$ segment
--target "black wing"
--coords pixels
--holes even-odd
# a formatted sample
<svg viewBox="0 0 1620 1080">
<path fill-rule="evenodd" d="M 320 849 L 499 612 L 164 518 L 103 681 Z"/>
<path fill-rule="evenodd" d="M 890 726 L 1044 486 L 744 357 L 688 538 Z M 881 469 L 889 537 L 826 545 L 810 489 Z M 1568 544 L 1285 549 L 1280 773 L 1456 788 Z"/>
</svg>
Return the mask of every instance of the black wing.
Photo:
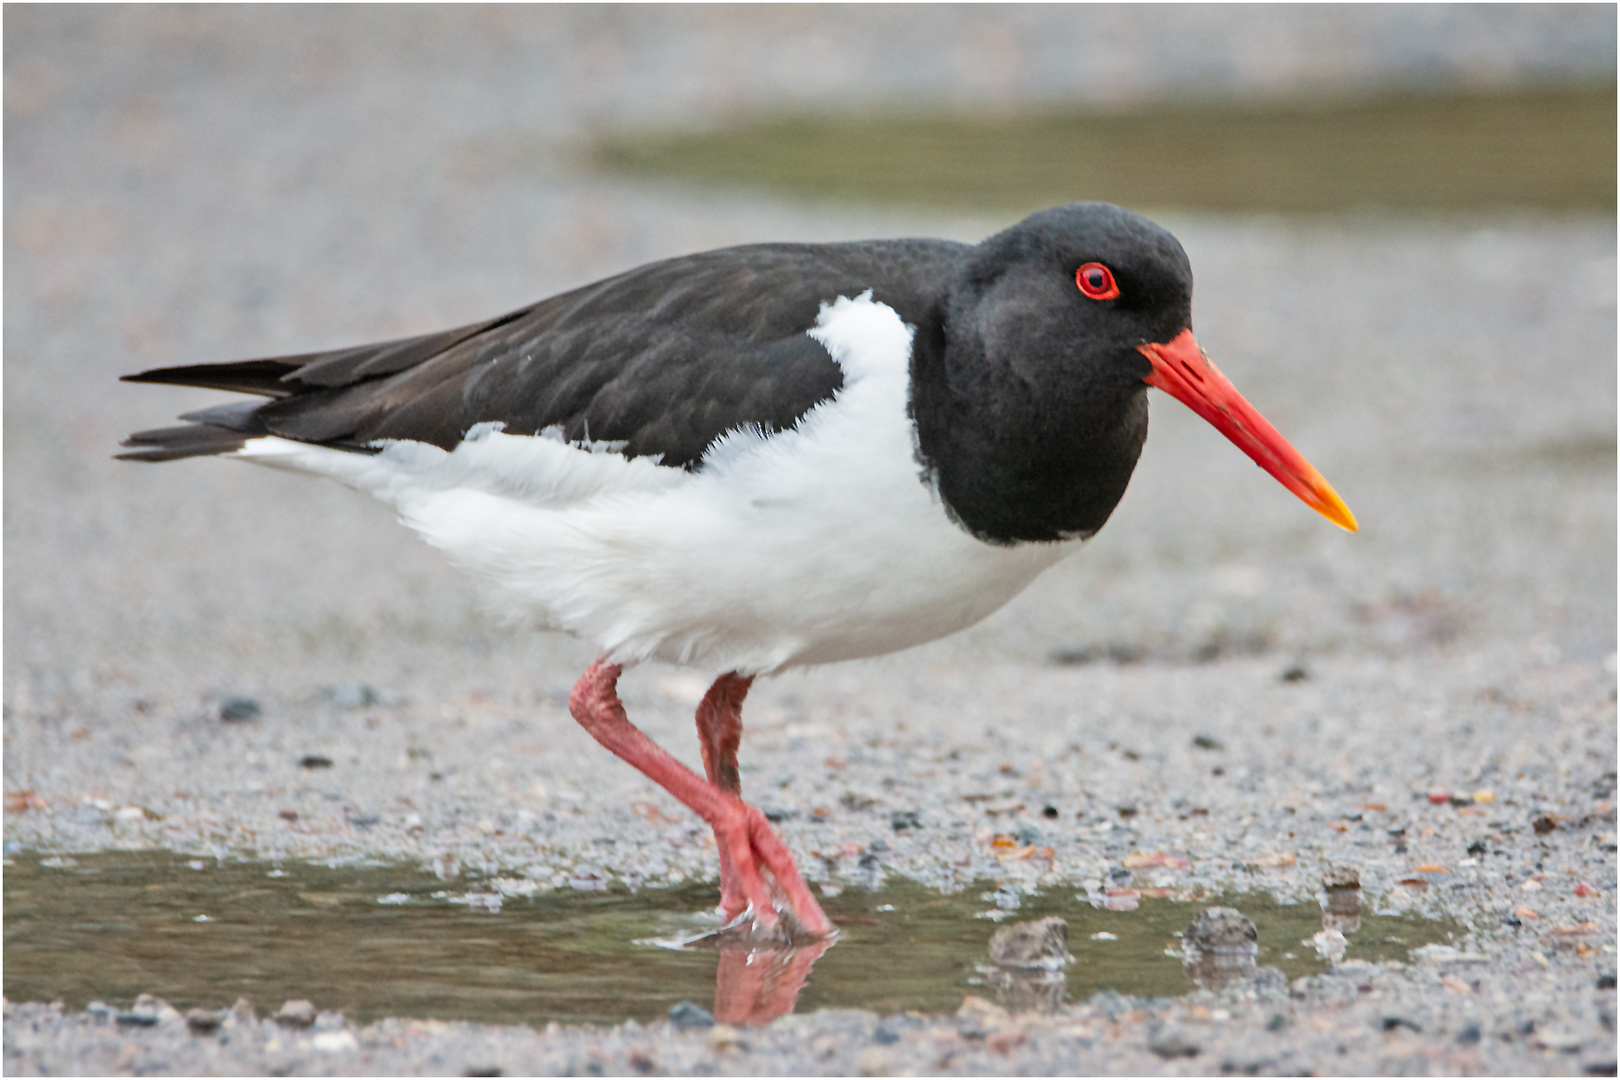
<svg viewBox="0 0 1620 1080">
<path fill-rule="evenodd" d="M 271 435 L 365 453 L 377 439 L 415 439 L 451 449 L 479 422 L 502 421 L 508 433 L 531 434 L 558 425 L 568 439 L 623 443 L 627 456 L 657 455 L 665 465 L 694 468 L 709 445 L 724 432 L 752 423 L 770 432 L 786 429 L 842 386 L 842 372 L 820 344 L 807 336 L 822 303 L 870 289 L 914 326 L 935 318 L 945 282 L 968 248 L 944 241 L 902 240 L 829 245 L 760 245 L 727 249 L 653 263 L 492 320 L 426 336 L 335 351 L 225 364 L 165 368 L 125 377 L 127 381 L 197 386 L 269 396 L 269 403 L 237 402 L 180 417 L 193 425 L 136 433 L 123 444 L 135 448 L 125 459 L 155 461 L 229 452 L 255 436 Z"/>
</svg>

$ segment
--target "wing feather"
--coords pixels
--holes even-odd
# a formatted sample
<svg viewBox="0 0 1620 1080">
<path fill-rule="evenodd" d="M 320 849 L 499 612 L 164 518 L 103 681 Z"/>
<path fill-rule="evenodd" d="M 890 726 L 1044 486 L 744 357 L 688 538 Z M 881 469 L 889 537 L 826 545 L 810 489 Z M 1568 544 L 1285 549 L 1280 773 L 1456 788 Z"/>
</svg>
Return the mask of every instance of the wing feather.
<svg viewBox="0 0 1620 1080">
<path fill-rule="evenodd" d="M 246 438 L 265 434 L 363 452 L 377 439 L 410 439 L 452 449 L 476 423 L 501 422 L 509 433 L 530 434 L 558 427 L 567 439 L 619 443 L 628 456 L 652 456 L 669 466 L 696 468 L 708 446 L 727 431 L 752 425 L 768 432 L 787 429 L 842 386 L 842 372 L 823 347 L 808 335 L 822 303 L 870 290 L 913 325 L 932 316 L 944 274 L 968 249 L 948 242 L 912 240 L 829 245 L 764 245 L 727 249 L 653 263 L 484 322 L 426 335 L 344 349 L 223 364 L 164 368 L 125 377 L 127 381 L 194 386 L 269 396 L 270 402 L 233 404 L 188 415 L 198 426 L 141 432 L 127 441 L 133 460 L 166 460 L 238 450 Z"/>
</svg>

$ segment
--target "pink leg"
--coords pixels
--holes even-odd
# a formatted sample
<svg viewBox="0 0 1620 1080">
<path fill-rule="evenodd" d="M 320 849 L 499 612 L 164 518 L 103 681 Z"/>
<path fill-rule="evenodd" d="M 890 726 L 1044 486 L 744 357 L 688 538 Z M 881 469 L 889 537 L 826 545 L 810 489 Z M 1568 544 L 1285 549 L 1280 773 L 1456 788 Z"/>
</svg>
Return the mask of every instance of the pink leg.
<svg viewBox="0 0 1620 1080">
<path fill-rule="evenodd" d="M 803 930 L 814 935 L 827 935 L 835 930 L 806 886 L 785 846 L 770 828 L 760 811 L 703 779 L 659 747 L 629 721 L 616 692 L 616 682 L 623 669 L 598 658 L 576 684 L 570 695 L 570 713 L 599 743 L 643 773 L 700 816 L 714 829 L 718 849 L 730 860 L 737 888 L 754 910 L 757 929 L 773 931 L 778 919 L 762 869 L 769 871 L 779 885 Z"/>
<path fill-rule="evenodd" d="M 703 761 L 709 782 L 720 791 L 740 798 L 740 781 L 736 758 L 741 735 L 741 707 L 753 680 L 730 672 L 716 680 L 697 707 L 696 716 Z M 721 912 L 728 921 L 734 919 L 746 909 L 747 901 L 728 851 L 723 847 L 718 847 L 721 875 Z"/>
</svg>

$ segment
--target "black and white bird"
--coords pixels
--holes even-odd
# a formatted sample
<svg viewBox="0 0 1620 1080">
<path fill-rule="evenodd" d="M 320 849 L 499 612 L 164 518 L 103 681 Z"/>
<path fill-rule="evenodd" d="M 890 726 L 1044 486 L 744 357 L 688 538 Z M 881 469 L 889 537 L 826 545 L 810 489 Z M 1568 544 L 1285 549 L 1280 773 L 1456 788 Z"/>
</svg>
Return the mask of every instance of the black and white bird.
<svg viewBox="0 0 1620 1080">
<path fill-rule="evenodd" d="M 593 736 L 704 818 L 717 834 L 723 914 L 762 933 L 828 934 L 833 929 L 762 813 L 741 800 L 736 763 L 742 701 L 754 677 L 800 666 L 882 654 L 936 639 L 984 619 L 1099 530 L 1123 495 L 1147 434 L 1150 385 L 1184 401 L 1310 506 L 1347 530 L 1357 525 L 1331 486 L 1230 386 L 1191 334 L 1192 269 L 1177 239 L 1145 217 L 1105 203 L 1076 203 L 1041 211 L 976 245 L 924 239 L 742 246 L 655 262 L 485 322 L 420 337 L 313 354 L 149 371 L 126 379 L 260 395 L 180 417 L 189 424 L 131 435 L 125 457 L 146 462 L 219 455 L 331 477 L 381 499 L 426 540 L 491 587 L 499 608 L 595 642 L 601 655 L 574 687 L 569 708 Z M 706 780 L 667 754 L 628 721 L 615 689 L 623 666 L 652 659 L 717 675 L 697 714 Z"/>
</svg>

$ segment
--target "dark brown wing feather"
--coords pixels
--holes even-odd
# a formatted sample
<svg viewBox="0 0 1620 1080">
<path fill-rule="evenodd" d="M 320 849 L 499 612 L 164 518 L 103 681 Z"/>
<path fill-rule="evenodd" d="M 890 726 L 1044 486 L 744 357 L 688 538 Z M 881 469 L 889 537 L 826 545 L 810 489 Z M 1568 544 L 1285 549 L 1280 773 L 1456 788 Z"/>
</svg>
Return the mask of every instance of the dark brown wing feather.
<svg viewBox="0 0 1620 1080">
<path fill-rule="evenodd" d="M 912 324 L 935 317 L 939 290 L 967 248 L 942 241 L 907 240 L 830 245 L 761 245 L 716 251 L 653 263 L 486 322 L 429 335 L 327 352 L 223 364 L 165 368 L 126 377 L 127 381 L 199 386 L 272 397 L 266 404 L 241 403 L 186 416 L 197 424 L 131 435 L 129 459 L 154 461 L 228 452 L 254 437 L 266 434 L 364 452 L 378 439 L 410 439 L 452 449 L 474 424 L 498 420 L 510 433 L 531 434 L 556 426 L 570 439 L 623 443 L 627 456 L 658 456 L 665 465 L 692 468 L 717 436 L 747 424 L 774 431 L 790 428 L 810 409 L 842 386 L 842 370 L 808 334 L 822 303 L 870 290 Z"/>
</svg>

